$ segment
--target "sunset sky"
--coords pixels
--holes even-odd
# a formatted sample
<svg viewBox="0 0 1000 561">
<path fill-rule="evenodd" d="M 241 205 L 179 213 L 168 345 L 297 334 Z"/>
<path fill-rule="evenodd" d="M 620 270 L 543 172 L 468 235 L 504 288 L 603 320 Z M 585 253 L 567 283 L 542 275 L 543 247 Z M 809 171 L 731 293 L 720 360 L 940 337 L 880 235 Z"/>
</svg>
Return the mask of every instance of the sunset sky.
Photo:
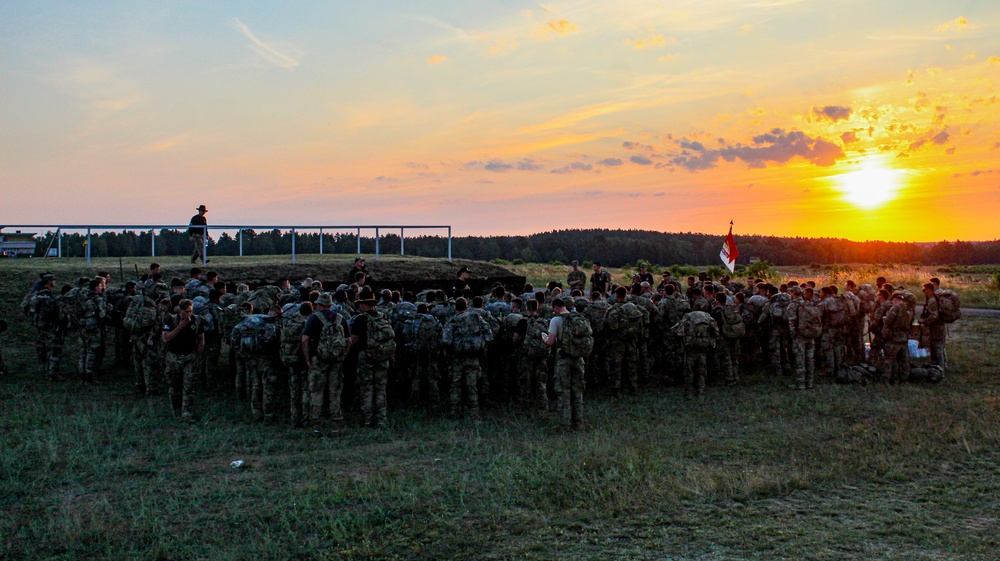
<svg viewBox="0 0 1000 561">
<path fill-rule="evenodd" d="M 185 224 L 198 204 L 208 205 L 210 224 L 451 224 L 455 235 L 520 234 L 567 228 L 628 228 L 725 234 L 732 219 L 736 233 L 914 241 L 997 239 L 1000 230 L 1000 2 L 759 0 L 753 1 L 448 2 L 411 0 L 360 2 L 0 2 L 0 221 L 7 223 Z"/>
</svg>

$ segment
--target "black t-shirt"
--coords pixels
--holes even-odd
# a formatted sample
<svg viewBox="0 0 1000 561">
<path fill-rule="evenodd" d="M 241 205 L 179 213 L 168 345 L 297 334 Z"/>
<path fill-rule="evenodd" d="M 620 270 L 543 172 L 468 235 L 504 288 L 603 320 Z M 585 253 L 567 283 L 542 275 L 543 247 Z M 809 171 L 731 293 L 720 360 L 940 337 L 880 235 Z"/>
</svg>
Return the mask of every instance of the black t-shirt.
<svg viewBox="0 0 1000 561">
<path fill-rule="evenodd" d="M 352 328 L 352 333 L 358 337 L 358 341 L 353 347 L 357 349 L 358 352 L 366 350 L 367 346 L 367 330 L 368 314 L 362 313 L 354 318 Z"/>
<path fill-rule="evenodd" d="M 207 218 L 200 214 L 199 214 L 192 217 L 190 221 L 189 235 L 205 235 L 205 229 L 195 226 L 203 226 L 207 225 Z"/>
<path fill-rule="evenodd" d="M 654 286 L 655 282 L 653 275 L 648 272 L 640 273 L 639 277 L 641 282 L 648 282 L 651 287 Z"/>
<path fill-rule="evenodd" d="M 178 355 L 189 355 L 196 352 L 199 336 L 203 331 L 202 325 L 196 317 L 192 316 L 191 322 L 172 339 L 166 343 L 166 351 Z M 163 327 L 164 333 L 169 332 L 179 325 L 180 319 L 178 315 L 170 315 L 167 319 L 166 323 Z"/>
</svg>

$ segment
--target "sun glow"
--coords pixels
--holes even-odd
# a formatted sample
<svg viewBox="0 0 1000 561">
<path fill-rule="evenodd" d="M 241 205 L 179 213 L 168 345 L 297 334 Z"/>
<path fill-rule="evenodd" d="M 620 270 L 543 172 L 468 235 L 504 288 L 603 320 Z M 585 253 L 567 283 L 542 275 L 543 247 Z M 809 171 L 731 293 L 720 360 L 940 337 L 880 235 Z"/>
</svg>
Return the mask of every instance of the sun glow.
<svg viewBox="0 0 1000 561">
<path fill-rule="evenodd" d="M 829 178 L 837 190 L 841 191 L 844 200 L 862 209 L 875 209 L 896 198 L 899 190 L 903 183 L 905 171 L 892 168 L 879 159 L 871 158 L 863 162 L 858 170 L 836 175 Z"/>
</svg>

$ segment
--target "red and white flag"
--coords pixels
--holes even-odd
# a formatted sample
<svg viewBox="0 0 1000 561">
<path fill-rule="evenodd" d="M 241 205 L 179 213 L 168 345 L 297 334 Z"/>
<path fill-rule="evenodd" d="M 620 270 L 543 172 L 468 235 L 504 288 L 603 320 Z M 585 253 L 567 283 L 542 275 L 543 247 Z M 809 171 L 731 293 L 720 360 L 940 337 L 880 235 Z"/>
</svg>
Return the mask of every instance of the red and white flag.
<svg viewBox="0 0 1000 561">
<path fill-rule="evenodd" d="M 733 226 L 733 222 L 731 221 L 729 232 L 725 239 L 722 249 L 720 253 L 720 257 L 731 273 L 735 271 L 736 260 L 739 255 L 734 236 L 732 230 Z"/>
</svg>

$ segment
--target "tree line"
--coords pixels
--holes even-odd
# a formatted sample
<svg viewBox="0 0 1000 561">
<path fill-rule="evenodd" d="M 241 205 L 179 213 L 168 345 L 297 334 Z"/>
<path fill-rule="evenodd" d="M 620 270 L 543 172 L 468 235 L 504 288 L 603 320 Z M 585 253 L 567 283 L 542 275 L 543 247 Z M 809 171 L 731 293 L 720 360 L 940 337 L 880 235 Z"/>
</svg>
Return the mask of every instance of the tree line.
<svg viewBox="0 0 1000 561">
<path fill-rule="evenodd" d="M 681 264 L 700 266 L 717 265 L 724 236 L 688 232 L 674 233 L 640 230 L 574 229 L 553 231 L 524 236 L 465 236 L 452 238 L 452 257 L 457 258 L 567 264 L 574 259 L 600 262 L 613 267 L 644 261 L 658 265 Z M 756 258 L 777 265 L 794 265 L 852 263 L 909 263 L 975 265 L 1000 263 L 1000 241 L 976 242 L 961 241 L 926 244 L 876 241 L 856 242 L 843 239 L 745 235 L 736 237 L 742 265 Z M 91 256 L 96 257 L 150 257 L 153 249 L 152 232 L 127 230 L 96 233 L 91 236 Z M 275 229 L 266 231 L 243 230 L 242 249 L 244 255 L 273 255 L 292 254 L 292 231 Z M 156 256 L 187 255 L 191 253 L 191 242 L 185 230 L 162 229 L 155 235 Z M 405 238 L 405 254 L 427 257 L 447 257 L 448 240 L 445 236 L 422 235 Z M 358 235 L 354 233 L 323 233 L 323 253 L 350 254 L 358 252 Z M 240 239 L 226 232 L 210 235 L 208 255 L 240 255 Z M 316 232 L 296 232 L 294 241 L 296 254 L 316 254 L 320 252 L 320 234 Z M 61 239 L 63 257 L 81 257 L 85 255 L 86 235 L 67 232 Z M 402 239 L 391 233 L 379 236 L 378 244 L 381 254 L 399 254 Z M 35 256 L 42 256 L 49 247 L 55 248 L 52 231 L 37 237 Z M 372 254 L 376 248 L 375 237 L 362 235 L 360 241 L 361 253 Z"/>
</svg>

